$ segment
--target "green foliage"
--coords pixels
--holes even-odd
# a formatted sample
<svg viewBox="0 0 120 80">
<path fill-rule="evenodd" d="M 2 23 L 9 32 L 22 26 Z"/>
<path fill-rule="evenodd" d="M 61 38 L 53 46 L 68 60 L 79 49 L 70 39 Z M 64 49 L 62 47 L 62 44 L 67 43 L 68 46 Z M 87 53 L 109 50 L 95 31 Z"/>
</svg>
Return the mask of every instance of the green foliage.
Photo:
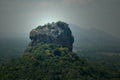
<svg viewBox="0 0 120 80">
<path fill-rule="evenodd" d="M 60 45 L 52 43 L 40 43 L 35 46 L 32 47 L 30 52 L 25 53 L 20 59 L 17 59 L 13 60 L 10 62 L 1 66 L 0 67 L 0 80 L 119 80 L 119 75 L 120 70 L 118 71 L 114 71 L 110 70 L 105 67 L 101 65 L 97 65 L 91 62 L 90 62 L 83 58 L 78 57 L 75 53 L 69 51 L 69 49 Z"/>
</svg>

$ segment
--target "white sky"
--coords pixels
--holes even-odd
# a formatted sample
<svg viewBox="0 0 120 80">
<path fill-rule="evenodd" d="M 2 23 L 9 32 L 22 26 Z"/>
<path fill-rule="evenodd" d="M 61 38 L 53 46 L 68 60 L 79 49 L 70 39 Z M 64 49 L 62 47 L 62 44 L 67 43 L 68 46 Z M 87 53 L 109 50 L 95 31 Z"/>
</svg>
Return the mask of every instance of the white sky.
<svg viewBox="0 0 120 80">
<path fill-rule="evenodd" d="M 48 22 L 56 21 L 60 20 L 69 23 L 77 25 L 81 27 L 85 27 L 88 28 L 93 27 L 106 31 L 106 32 L 116 36 L 119 37 L 120 31 L 120 0 L 0 0 L 0 36 L 24 36 L 24 35 L 28 36 L 30 30 L 38 26 L 38 25 L 42 25 Z"/>
</svg>

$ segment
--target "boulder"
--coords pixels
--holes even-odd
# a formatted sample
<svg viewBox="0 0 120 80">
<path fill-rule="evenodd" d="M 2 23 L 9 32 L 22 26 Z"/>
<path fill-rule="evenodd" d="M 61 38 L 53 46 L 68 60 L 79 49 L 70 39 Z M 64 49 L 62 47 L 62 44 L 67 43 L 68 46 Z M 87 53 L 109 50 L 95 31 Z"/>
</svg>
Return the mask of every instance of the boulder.
<svg viewBox="0 0 120 80">
<path fill-rule="evenodd" d="M 32 46 L 36 45 L 36 44 L 41 42 L 50 43 L 55 43 L 59 44 L 64 47 L 67 47 L 71 52 L 73 48 L 74 37 L 73 39 L 72 33 L 67 23 L 59 21 L 55 23 L 53 21 L 51 24 L 49 23 L 42 26 L 39 26 L 31 31 L 30 33 L 30 37 L 31 41 L 30 46 Z"/>
</svg>

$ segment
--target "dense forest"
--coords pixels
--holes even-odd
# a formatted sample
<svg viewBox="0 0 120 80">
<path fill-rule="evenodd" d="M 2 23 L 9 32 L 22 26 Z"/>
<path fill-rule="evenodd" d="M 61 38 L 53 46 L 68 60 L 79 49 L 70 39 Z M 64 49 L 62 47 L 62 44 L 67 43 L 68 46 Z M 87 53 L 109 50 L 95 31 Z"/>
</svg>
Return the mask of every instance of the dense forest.
<svg viewBox="0 0 120 80">
<path fill-rule="evenodd" d="M 22 57 L 18 59 L 14 59 L 10 62 L 1 66 L 0 67 L 0 76 L 1 80 L 119 80 L 120 78 L 120 70 L 112 70 L 107 67 L 104 65 L 98 65 L 85 59 L 78 56 L 74 53 L 69 51 L 68 48 L 62 47 L 60 45 L 52 43 L 41 43 L 37 44 L 31 52 L 32 53 L 25 53 Z"/>
</svg>

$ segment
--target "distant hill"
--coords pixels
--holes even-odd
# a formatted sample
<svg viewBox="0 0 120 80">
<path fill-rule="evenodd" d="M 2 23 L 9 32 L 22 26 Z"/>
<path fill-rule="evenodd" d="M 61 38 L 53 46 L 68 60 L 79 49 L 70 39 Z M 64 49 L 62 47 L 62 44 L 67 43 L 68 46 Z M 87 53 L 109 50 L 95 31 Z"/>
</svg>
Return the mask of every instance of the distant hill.
<svg viewBox="0 0 120 80">
<path fill-rule="evenodd" d="M 7 62 L 11 59 L 20 57 L 20 55 L 21 57 L 23 53 L 27 46 L 29 42 L 30 41 L 25 38 L 2 38 L 0 41 L 0 64 L 3 63 Z"/>
<path fill-rule="evenodd" d="M 70 24 L 70 27 L 75 38 L 74 47 L 75 51 L 76 49 L 78 50 L 79 48 L 79 50 L 84 48 L 87 49 L 92 50 L 90 49 L 95 50 L 97 49 L 95 48 L 99 48 L 96 50 L 100 50 L 103 51 L 101 50 L 105 51 L 104 50 L 108 51 L 112 51 L 114 48 L 114 51 L 120 51 L 119 49 L 120 47 L 119 43 L 120 45 L 120 39 L 105 32 L 101 30 L 94 28 L 84 28 L 79 26 L 73 25 L 75 24 Z"/>
</svg>

